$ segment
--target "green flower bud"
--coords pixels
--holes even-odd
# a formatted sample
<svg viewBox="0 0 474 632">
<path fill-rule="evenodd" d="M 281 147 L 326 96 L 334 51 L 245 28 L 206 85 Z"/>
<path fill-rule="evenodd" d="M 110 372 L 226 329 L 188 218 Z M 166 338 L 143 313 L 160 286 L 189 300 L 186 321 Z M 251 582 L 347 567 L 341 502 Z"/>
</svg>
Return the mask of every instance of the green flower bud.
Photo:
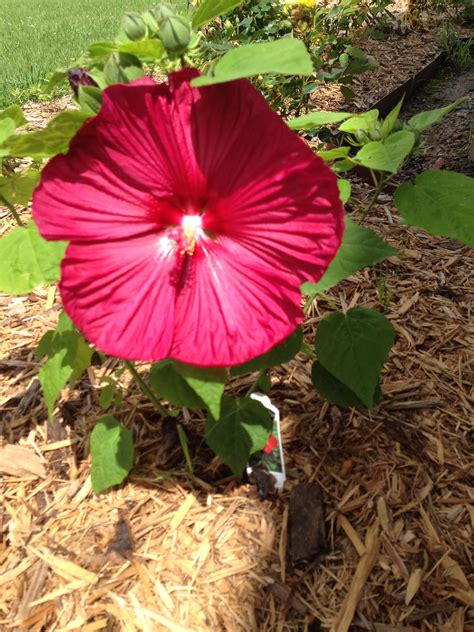
<svg viewBox="0 0 474 632">
<path fill-rule="evenodd" d="M 179 54 L 183 53 L 187 48 L 191 40 L 192 32 L 190 22 L 184 17 L 173 15 L 160 21 L 158 34 L 167 51 L 172 53 Z"/>
<path fill-rule="evenodd" d="M 366 131 L 362 129 L 360 129 L 355 132 L 355 137 L 358 142 L 363 143 L 367 142 L 368 139 Z"/>
<path fill-rule="evenodd" d="M 144 21 L 142 17 L 137 13 L 127 12 L 124 16 L 122 20 L 121 26 L 123 31 L 128 39 L 132 41 L 143 39 L 146 35 L 146 26 Z"/>
<path fill-rule="evenodd" d="M 158 29 L 158 24 L 157 19 L 153 11 L 152 10 L 148 10 L 142 14 L 143 19 L 146 25 L 151 33 L 156 33 Z"/>
<path fill-rule="evenodd" d="M 382 139 L 383 137 L 383 131 L 381 123 L 378 120 L 369 131 L 369 135 L 368 133 L 369 138 L 373 141 L 378 141 Z"/>
<path fill-rule="evenodd" d="M 150 11 L 152 12 L 158 22 L 162 20 L 176 15 L 175 11 L 172 6 L 167 3 L 162 3 Z"/>
</svg>

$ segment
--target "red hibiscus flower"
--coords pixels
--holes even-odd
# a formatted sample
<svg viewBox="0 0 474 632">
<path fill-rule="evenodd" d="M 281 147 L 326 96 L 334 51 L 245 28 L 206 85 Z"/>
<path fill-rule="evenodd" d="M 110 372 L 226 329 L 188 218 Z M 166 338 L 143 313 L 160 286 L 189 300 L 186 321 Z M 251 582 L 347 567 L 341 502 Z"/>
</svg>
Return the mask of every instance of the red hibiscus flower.
<svg viewBox="0 0 474 632">
<path fill-rule="evenodd" d="M 343 229 L 343 213 L 335 176 L 299 137 L 269 107 L 261 95 L 246 79 L 198 89 L 189 84 L 198 73 L 194 68 L 171 74 L 167 85 L 145 79 L 105 89 L 100 113 L 85 123 L 72 141 L 67 155 L 58 155 L 46 165 L 33 200 L 33 216 L 43 238 L 70 241 L 62 266 L 60 292 L 66 312 L 81 331 L 100 351 L 126 359 L 156 361 L 167 357 L 203 367 L 236 365 L 262 354 L 291 334 L 303 318 L 299 289 L 301 282 L 320 279 L 340 245 Z"/>
</svg>

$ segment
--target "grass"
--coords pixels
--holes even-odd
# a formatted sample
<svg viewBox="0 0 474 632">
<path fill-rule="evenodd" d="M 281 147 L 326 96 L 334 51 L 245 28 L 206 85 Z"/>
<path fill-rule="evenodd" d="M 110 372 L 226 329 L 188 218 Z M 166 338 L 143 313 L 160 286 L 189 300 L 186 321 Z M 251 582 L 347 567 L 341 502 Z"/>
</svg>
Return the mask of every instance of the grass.
<svg viewBox="0 0 474 632">
<path fill-rule="evenodd" d="M 157 3 L 151 0 L 2 0 L 2 9 L 0 13 L 0 108 L 15 102 L 20 103 L 40 95 L 40 86 L 50 72 L 59 67 L 71 64 L 87 47 L 93 41 L 112 38 L 118 30 L 122 14 L 127 10 L 143 11 Z"/>
</svg>

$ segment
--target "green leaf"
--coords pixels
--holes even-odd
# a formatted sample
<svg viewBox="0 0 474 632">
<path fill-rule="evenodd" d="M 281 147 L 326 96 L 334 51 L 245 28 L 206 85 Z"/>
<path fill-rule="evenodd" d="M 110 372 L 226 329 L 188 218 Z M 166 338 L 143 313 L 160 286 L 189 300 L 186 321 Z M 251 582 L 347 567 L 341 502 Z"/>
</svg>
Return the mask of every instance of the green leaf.
<svg viewBox="0 0 474 632">
<path fill-rule="evenodd" d="M 41 89 L 44 94 L 48 94 L 52 92 L 55 88 L 63 83 L 67 80 L 68 68 L 62 68 L 56 70 L 49 75 L 46 83 L 42 85 Z"/>
<path fill-rule="evenodd" d="M 414 184 L 402 184 L 396 191 L 394 200 L 398 210 L 407 223 L 420 227 L 433 235 L 454 238 L 474 248 L 474 179 L 465 175 L 448 171 L 436 170 L 423 173 L 417 177 Z"/>
<path fill-rule="evenodd" d="M 79 86 L 78 95 L 78 101 L 82 111 L 90 116 L 97 114 L 100 110 L 102 103 L 102 92 L 99 88 L 92 86 Z"/>
<path fill-rule="evenodd" d="M 407 130 L 402 130 L 393 134 L 384 140 L 380 141 L 369 142 L 360 149 L 354 159 L 360 163 L 360 164 L 371 169 L 393 173 L 397 173 L 406 157 L 411 153 L 415 143 L 415 134 Z"/>
<path fill-rule="evenodd" d="M 419 113 L 415 115 L 408 120 L 408 125 L 414 129 L 421 133 L 430 127 L 440 122 L 444 116 L 456 108 L 465 101 L 467 97 L 463 97 L 444 107 Z"/>
<path fill-rule="evenodd" d="M 264 370 L 290 361 L 301 349 L 303 338 L 303 334 L 301 328 L 297 328 L 294 333 L 289 336 L 281 343 L 272 348 L 268 352 L 245 363 L 231 368 L 231 376 L 237 376 L 246 373 Z"/>
<path fill-rule="evenodd" d="M 321 322 L 316 332 L 315 345 L 317 357 L 322 366 L 346 386 L 370 409 L 374 404 L 376 388 L 379 381 L 379 376 L 395 338 L 395 333 L 392 325 L 384 315 L 369 309 L 357 307 L 351 309 L 345 314 L 338 312 L 326 316 Z"/>
<path fill-rule="evenodd" d="M 256 75 L 272 73 L 287 75 L 310 75 L 313 69 L 311 59 L 302 41 L 289 38 L 284 38 L 279 40 L 263 43 L 251 44 L 230 50 L 214 65 L 213 76 L 207 75 L 195 78 L 190 84 L 194 86 L 204 86 Z"/>
<path fill-rule="evenodd" d="M 27 124 L 28 122 L 26 118 L 25 118 L 21 109 L 18 105 L 14 104 L 0 111 L 0 121 L 7 119 L 11 119 L 14 121 L 15 127 L 19 127 Z"/>
<path fill-rule="evenodd" d="M 347 407 L 362 407 L 364 403 L 346 386 L 325 369 L 319 361 L 314 361 L 312 368 L 312 381 L 315 388 L 324 398 L 340 406 Z M 374 399 L 375 403 L 379 403 L 383 397 L 379 384 L 377 384 Z"/>
<path fill-rule="evenodd" d="M 339 130 L 342 131 L 353 134 L 357 133 L 359 131 L 369 131 L 377 121 L 379 116 L 379 112 L 376 108 L 365 113 L 351 117 L 345 121 L 339 126 Z"/>
<path fill-rule="evenodd" d="M 226 370 L 219 368 L 202 368 L 190 365 L 180 363 L 176 363 L 176 369 L 182 377 L 203 402 L 210 413 L 215 419 L 219 419 L 221 408 L 221 402 L 226 380 Z"/>
<path fill-rule="evenodd" d="M 61 392 L 68 382 L 72 385 L 76 382 L 90 363 L 93 351 L 86 342 L 82 335 L 75 331 L 55 331 L 52 336 L 41 340 L 40 351 L 48 353 L 48 359 L 38 374 L 50 418 L 53 412 L 55 403 Z"/>
<path fill-rule="evenodd" d="M 33 192 L 39 181 L 39 172 L 33 169 L 23 172 L 16 172 L 8 177 L 0 177 L 0 195 L 4 198 L 11 204 L 17 204 L 26 207 L 31 199 Z"/>
<path fill-rule="evenodd" d="M 250 456 L 265 447 L 273 425 L 273 421 L 268 411 L 261 403 L 249 398 L 235 400 L 225 396 L 222 401 L 222 411 L 221 416 L 216 422 L 210 414 L 207 419 L 205 434 L 206 441 L 209 446 L 232 471 L 236 476 L 241 477 Z"/>
<path fill-rule="evenodd" d="M 134 450 L 133 439 L 129 430 L 119 424 L 113 416 L 107 415 L 96 423 L 90 437 L 91 469 L 91 481 L 94 492 L 98 494 L 115 485 L 122 483 L 129 473 L 133 465 Z"/>
<path fill-rule="evenodd" d="M 343 204 L 346 204 L 350 198 L 351 194 L 351 183 L 350 181 L 339 178 L 337 184 L 338 184 L 339 194 L 341 200 Z"/>
<path fill-rule="evenodd" d="M 98 60 L 103 59 L 109 56 L 109 55 L 117 50 L 117 46 L 115 43 L 108 41 L 98 41 L 100 42 L 95 42 L 88 47 L 88 52 L 91 57 Z"/>
<path fill-rule="evenodd" d="M 141 59 L 152 60 L 158 60 L 162 58 L 165 52 L 165 49 L 161 41 L 157 39 L 146 39 L 142 40 L 134 41 L 118 45 L 118 50 L 123 53 L 128 53 Z"/>
<path fill-rule="evenodd" d="M 316 283 L 304 283 L 301 288 L 303 293 L 312 294 L 311 302 L 318 293 L 324 292 L 364 267 L 374 265 L 387 257 L 395 255 L 398 251 L 387 244 L 379 237 L 369 229 L 358 225 L 346 216 L 345 221 L 345 229 L 341 245 L 322 278 Z"/>
<path fill-rule="evenodd" d="M 388 136 L 392 131 L 394 126 L 398 119 L 399 115 L 404 99 L 405 95 L 404 95 L 397 104 L 387 116 L 384 120 L 382 126 L 382 131 L 384 138 Z"/>
<path fill-rule="evenodd" d="M 304 130 L 309 130 L 321 127 L 326 125 L 343 121 L 352 115 L 351 113 L 343 112 L 333 112 L 317 111 L 286 121 L 290 129 L 297 130 L 303 129 Z"/>
<path fill-rule="evenodd" d="M 326 162 L 331 162 L 338 159 L 347 157 L 350 151 L 350 147 L 346 146 L 338 147 L 328 150 L 322 151 L 318 151 L 316 154 Z"/>
<path fill-rule="evenodd" d="M 0 260 L 2 264 L 0 268 L 0 291 L 13 295 L 29 293 L 35 286 L 57 281 L 60 277 L 60 263 L 64 255 L 67 244 L 63 242 L 50 242 L 43 239 L 39 234 L 33 222 L 31 220 L 27 227 L 17 227 L 0 239 Z"/>
<path fill-rule="evenodd" d="M 166 360 L 154 365 L 150 371 L 149 382 L 150 387 L 159 395 L 175 406 L 196 409 L 207 408 L 214 418 L 218 418 L 220 414 L 220 406 L 226 380 L 226 373 L 224 369 L 214 368 L 203 368 L 187 365 L 170 360 Z"/>
<path fill-rule="evenodd" d="M 5 118 L 0 120 L 0 145 L 4 143 L 15 131 L 16 127 L 14 119 L 9 118 Z M 0 155 L 8 155 L 5 151 L 0 149 L 1 153 Z"/>
<path fill-rule="evenodd" d="M 74 110 L 69 110 L 58 115 L 48 124 L 46 128 L 32 132 L 17 134 L 11 136 L 5 144 L 5 147 L 11 156 L 26 157 L 31 157 L 38 160 L 58 154 L 67 152 L 71 140 L 89 117 L 89 115 L 83 112 Z"/>
<path fill-rule="evenodd" d="M 150 371 L 149 380 L 149 387 L 160 396 L 171 404 L 180 407 L 185 407 L 193 409 L 200 409 L 205 408 L 204 403 L 194 390 L 180 374 L 177 369 L 176 364 L 170 360 L 165 361 L 155 364 Z"/>
<path fill-rule="evenodd" d="M 227 13 L 244 2 L 246 0 L 203 0 L 193 17 L 192 24 L 193 29 L 198 29 L 215 18 L 225 13 Z"/>
</svg>

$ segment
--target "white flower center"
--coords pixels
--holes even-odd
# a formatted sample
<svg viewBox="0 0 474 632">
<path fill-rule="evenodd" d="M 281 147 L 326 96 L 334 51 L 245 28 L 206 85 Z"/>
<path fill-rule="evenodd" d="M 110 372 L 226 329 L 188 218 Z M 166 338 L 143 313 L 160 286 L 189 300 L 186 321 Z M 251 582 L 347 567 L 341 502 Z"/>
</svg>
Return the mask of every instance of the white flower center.
<svg viewBox="0 0 474 632">
<path fill-rule="evenodd" d="M 195 232 L 202 227 L 202 217 L 199 215 L 184 215 L 181 223 L 184 233 L 190 236 L 195 234 Z"/>
</svg>

